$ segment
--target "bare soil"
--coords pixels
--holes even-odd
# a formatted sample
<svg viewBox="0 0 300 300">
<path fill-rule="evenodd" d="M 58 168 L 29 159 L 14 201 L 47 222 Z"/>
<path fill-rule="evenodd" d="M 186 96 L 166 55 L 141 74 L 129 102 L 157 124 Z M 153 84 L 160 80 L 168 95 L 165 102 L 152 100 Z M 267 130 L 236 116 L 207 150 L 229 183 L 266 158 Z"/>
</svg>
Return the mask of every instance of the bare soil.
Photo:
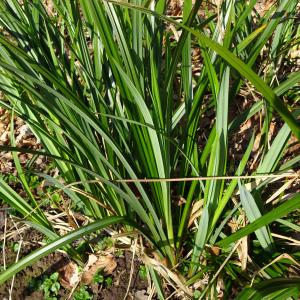
<svg viewBox="0 0 300 300">
<path fill-rule="evenodd" d="M 31 266 L 22 271 L 15 276 L 12 289 L 12 280 L 8 281 L 0 287 L 0 300 L 9 299 L 10 293 L 13 300 L 35 300 L 44 299 L 43 291 L 33 289 L 30 283 L 34 280 L 40 279 L 44 276 L 49 276 L 55 272 L 59 272 L 62 268 L 70 262 L 69 258 L 64 254 L 59 252 L 55 252 L 43 258 Z M 139 273 L 138 275 L 140 263 L 137 259 L 134 261 L 132 277 L 130 279 L 132 260 L 132 253 L 126 250 L 121 257 L 116 257 L 115 259 L 117 266 L 111 275 L 112 281 L 112 286 L 108 287 L 98 284 L 91 284 L 88 288 L 89 293 L 93 295 L 93 300 L 119 300 L 123 299 L 126 294 L 130 280 L 130 286 L 127 299 L 140 299 L 135 296 L 139 293 L 146 293 L 148 282 L 140 278 Z M 22 246 L 20 252 L 20 257 L 23 257 L 39 247 L 43 237 L 40 233 L 31 229 L 22 232 Z M 19 235 L 17 234 L 7 242 L 4 252 L 0 257 L 0 265 L 4 266 L 4 253 L 5 253 L 5 263 L 7 267 L 16 261 L 17 251 L 13 251 L 13 244 L 19 241 Z M 61 287 L 59 292 L 58 299 L 70 299 L 71 290 Z M 3 209 L 0 212 L 0 231 L 4 233 L 4 226 Z M 13 225 L 9 218 L 6 226 L 10 227 Z"/>
</svg>

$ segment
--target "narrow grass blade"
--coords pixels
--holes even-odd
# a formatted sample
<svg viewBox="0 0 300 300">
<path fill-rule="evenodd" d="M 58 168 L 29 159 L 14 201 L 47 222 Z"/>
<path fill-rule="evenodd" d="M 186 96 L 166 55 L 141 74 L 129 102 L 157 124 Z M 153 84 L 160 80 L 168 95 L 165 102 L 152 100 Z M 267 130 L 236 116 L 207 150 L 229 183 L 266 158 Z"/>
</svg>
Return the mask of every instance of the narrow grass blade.
<svg viewBox="0 0 300 300">
<path fill-rule="evenodd" d="M 275 108 L 279 114 L 283 119 L 289 126 L 299 141 L 300 139 L 300 124 L 292 115 L 283 103 L 277 96 L 274 92 L 253 70 L 228 50 L 224 47 L 207 37 L 203 34 L 196 30 L 190 28 L 177 22 L 170 18 L 162 16 L 152 11 L 142 7 L 132 5 L 128 3 L 122 2 L 117 2 L 113 0 L 109 0 L 109 2 L 119 5 L 124 6 L 142 11 L 147 14 L 151 14 L 164 21 L 173 23 L 191 33 L 196 37 L 200 39 L 200 41 L 213 50 L 225 60 L 243 76 L 249 80 L 256 88 L 264 96 L 271 106 Z"/>
<path fill-rule="evenodd" d="M 298 194 L 293 197 L 277 207 L 274 208 L 250 224 L 229 236 L 218 242 L 215 244 L 221 247 L 225 247 L 238 240 L 245 236 L 246 236 L 262 227 L 267 225 L 276 220 L 279 219 L 296 210 L 300 208 L 300 194 Z"/>
<path fill-rule="evenodd" d="M 251 288 L 245 289 L 236 299 L 235 297 L 236 300 L 251 299 L 259 300 L 268 295 L 276 291 L 284 290 L 285 289 L 289 289 L 290 293 L 291 296 L 296 294 L 295 293 L 295 288 L 297 288 L 297 296 L 299 296 L 300 282 L 300 278 L 277 278 L 279 279 L 274 279 L 266 280 L 259 284 L 258 284 Z M 267 298 L 270 299 L 275 299 L 273 298 Z"/>
<path fill-rule="evenodd" d="M 205 207 L 202 212 L 198 228 L 196 233 L 194 247 L 192 255 L 192 258 L 190 263 L 189 274 L 190 277 L 195 274 L 195 273 L 199 267 L 199 261 L 201 253 L 202 252 L 206 242 L 208 229 L 209 225 L 209 214 L 208 209 L 209 208 Z"/>
<path fill-rule="evenodd" d="M 261 217 L 262 215 L 258 207 L 254 198 L 248 190 L 239 182 L 240 197 L 242 204 L 243 207 L 250 222 L 253 222 Z M 261 245 L 264 250 L 269 252 L 274 248 L 273 244 L 273 240 L 269 230 L 268 228 L 264 226 L 257 230 L 255 233 Z"/>
</svg>

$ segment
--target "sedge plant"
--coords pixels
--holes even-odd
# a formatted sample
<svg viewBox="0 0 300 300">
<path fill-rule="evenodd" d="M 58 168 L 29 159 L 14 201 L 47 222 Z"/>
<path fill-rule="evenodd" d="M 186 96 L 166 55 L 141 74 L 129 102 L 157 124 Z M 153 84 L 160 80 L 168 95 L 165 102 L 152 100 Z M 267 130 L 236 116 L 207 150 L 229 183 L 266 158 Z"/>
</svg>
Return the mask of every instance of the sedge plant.
<svg viewBox="0 0 300 300">
<path fill-rule="evenodd" d="M 60 248 L 81 264 L 84 256 L 71 242 L 110 226 L 126 233 L 136 229 L 143 236 L 146 246 L 154 253 L 158 263 L 146 265 L 161 299 L 165 297 L 160 275 L 172 274 L 170 281 L 190 299 L 196 291 L 197 298 L 216 298 L 218 283 L 222 280 L 224 293 L 229 297 L 235 284 L 240 288 L 252 284 L 238 297 L 292 297 L 299 292 L 299 278 L 287 278 L 289 265 L 294 265 L 298 254 L 291 253 L 282 263 L 283 246 L 273 233 L 274 226 L 284 234 L 300 230 L 294 223 L 300 203 L 300 195 L 294 192 L 285 198 L 282 193 L 297 179 L 295 171 L 300 161 L 300 155 L 285 157 L 291 146 L 291 137 L 296 143 L 300 140 L 299 108 L 299 90 L 300 72 L 288 66 L 290 53 L 299 43 L 300 33 L 297 24 L 297 0 L 279 0 L 262 16 L 255 10 L 256 1 L 223 0 L 210 10 L 203 1 L 184 0 L 181 17 L 174 18 L 168 14 L 168 1 L 54 0 L 47 6 L 41 1 L 1 0 L 0 6 L 0 88 L 3 94 L 1 105 L 25 121 L 42 145 L 41 151 L 16 147 L 12 131 L 10 146 L 0 146 L 1 150 L 12 152 L 19 179 L 28 197 L 22 197 L 0 178 L 0 198 L 13 208 L 21 220 L 46 235 L 50 242 L 0 273 L 0 284 L 44 256 Z M 72 208 L 94 221 L 61 237 L 47 216 L 45 207 L 40 204 L 30 190 L 26 175 L 31 173 L 44 179 L 71 200 Z M 57 178 L 21 167 L 17 152 L 47 156 L 59 171 Z M 240 134 L 242 126 L 259 119 L 253 131 Z M 234 141 L 238 135 L 242 138 L 241 150 L 236 149 Z M 270 135 L 274 117 L 281 125 Z M 276 195 L 267 203 L 268 191 Z M 285 182 L 274 190 L 274 183 Z"/>
</svg>

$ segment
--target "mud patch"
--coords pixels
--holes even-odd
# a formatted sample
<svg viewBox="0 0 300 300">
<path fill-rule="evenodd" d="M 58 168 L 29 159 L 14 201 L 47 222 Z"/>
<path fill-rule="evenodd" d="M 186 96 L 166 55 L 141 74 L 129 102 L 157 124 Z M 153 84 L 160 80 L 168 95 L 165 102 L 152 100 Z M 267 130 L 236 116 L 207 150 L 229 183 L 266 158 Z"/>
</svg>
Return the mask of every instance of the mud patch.
<svg viewBox="0 0 300 300">
<path fill-rule="evenodd" d="M 110 299 L 119 300 L 123 300 L 129 285 L 130 284 L 127 299 L 136 299 L 135 295 L 140 291 L 147 290 L 148 282 L 140 278 L 139 273 L 140 262 L 136 260 L 134 262 L 132 276 L 130 281 L 130 273 L 132 265 L 132 254 L 129 252 L 125 252 L 124 257 L 116 259 L 117 263 L 117 267 L 112 274 L 113 283 L 111 287 L 105 289 L 101 289 L 95 290 L 100 287 L 93 287 L 94 296 L 95 295 L 99 296 L 95 299 L 102 300 L 112 300 Z"/>
</svg>

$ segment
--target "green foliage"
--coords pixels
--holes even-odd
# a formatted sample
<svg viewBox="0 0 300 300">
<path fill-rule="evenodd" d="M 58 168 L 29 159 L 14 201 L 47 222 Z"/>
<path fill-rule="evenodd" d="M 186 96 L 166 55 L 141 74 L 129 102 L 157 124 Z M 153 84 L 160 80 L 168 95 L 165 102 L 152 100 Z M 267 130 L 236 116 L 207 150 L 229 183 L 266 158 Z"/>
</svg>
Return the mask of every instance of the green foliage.
<svg viewBox="0 0 300 300">
<path fill-rule="evenodd" d="M 40 291 L 41 289 L 44 293 L 44 299 L 49 300 L 55 300 L 59 299 L 57 298 L 60 288 L 61 287 L 59 281 L 58 283 L 59 274 L 56 272 L 45 278 L 44 279 L 40 287 Z"/>
<path fill-rule="evenodd" d="M 109 237 L 103 237 L 94 247 L 94 249 L 96 252 L 101 251 L 103 251 L 112 247 L 113 245 L 113 240 Z"/>
<path fill-rule="evenodd" d="M 108 276 L 105 276 L 102 269 L 99 269 L 93 276 L 93 280 L 92 278 L 93 283 L 97 283 L 104 286 L 109 287 L 111 286 L 113 282 L 112 277 Z"/>
<path fill-rule="evenodd" d="M 201 294 L 202 293 L 198 290 L 195 290 L 193 296 L 193 297 L 195 300 L 200 298 Z"/>
<path fill-rule="evenodd" d="M 78 290 L 77 289 L 73 295 L 73 299 L 76 300 L 89 300 L 93 299 L 93 296 L 87 291 L 87 287 L 85 286 L 81 286 Z"/>
<path fill-rule="evenodd" d="M 16 185 L 19 181 L 18 177 L 12 174 L 5 174 L 4 177 L 5 181 L 10 185 L 12 186 Z"/>
<path fill-rule="evenodd" d="M 31 189 L 36 189 L 41 183 L 40 179 L 39 177 L 34 175 L 30 175 L 29 177 L 28 184 Z"/>
<path fill-rule="evenodd" d="M 147 280 L 148 275 L 147 274 L 147 269 L 145 265 L 140 265 L 139 268 L 138 274 L 141 279 L 143 280 Z"/>
<path fill-rule="evenodd" d="M 11 145 L 0 145 L 0 151 L 12 151 L 17 174 L 0 180 L 0 196 L 26 223 L 44 234 L 48 243 L 22 259 L 0 274 L 1 284 L 19 271 L 60 247 L 81 265 L 88 238 L 79 247 L 72 242 L 111 225 L 123 233 L 137 230 L 144 236 L 146 246 L 180 278 L 185 278 L 189 296 L 193 297 L 193 284 L 205 277 L 209 284 L 196 291 L 195 299 L 213 296 L 221 279 L 229 288 L 236 283 L 241 287 L 251 283 L 251 279 L 256 273 L 256 285 L 273 278 L 290 276 L 280 262 L 283 241 L 273 236 L 275 223 L 281 220 L 280 234 L 285 234 L 286 228 L 297 231 L 285 217 L 299 209 L 299 196 L 292 191 L 288 198 L 283 196 L 285 189 L 276 195 L 280 181 L 265 177 L 240 179 L 225 176 L 278 174 L 288 170 L 298 170 L 300 156 L 288 156 L 292 149 L 291 139 L 300 138 L 299 109 L 299 90 L 300 72 L 295 70 L 290 54 L 299 41 L 296 0 L 280 0 L 261 17 L 255 10 L 256 1 L 221 1 L 216 11 L 207 10 L 204 17 L 197 14 L 204 1 L 184 1 L 182 20 L 168 17 L 168 1 L 160 0 L 155 3 L 136 1 L 53 1 L 53 13 L 40 1 L 14 1 L 2 0 L 0 4 L 0 89 L 5 98 L 0 100 L 1 105 L 25 120 L 42 144 L 42 151 L 17 147 L 13 129 L 10 135 Z M 70 209 L 85 214 L 92 222 L 63 236 L 59 235 L 54 225 L 45 212 L 50 203 L 52 210 L 64 208 L 66 198 Z M 48 170 L 37 173 L 29 162 L 25 173 L 16 152 L 47 156 L 60 175 L 50 176 Z M 160 299 L 164 297 L 157 266 L 147 267 Z M 260 257 L 257 261 L 242 262 L 240 239 L 247 236 L 248 244 L 242 248 L 245 257 Z M 112 239 L 106 238 L 95 245 L 93 250 L 102 251 L 112 246 Z M 168 182 L 167 178 L 189 178 L 198 176 L 208 177 L 204 180 Z M 46 197 L 33 192 L 43 180 L 47 183 Z M 282 297 L 295 293 L 294 282 L 290 290 L 270 291 Z M 13 185 L 21 186 L 27 196 L 21 197 Z M 161 179 L 141 184 L 137 178 Z M 104 284 L 105 278 L 99 273 L 95 281 Z M 271 267 L 267 252 L 275 253 Z M 89 297 L 87 290 L 82 287 L 82 297 Z M 275 197 L 267 204 L 271 192 Z M 193 52 L 201 53 L 195 60 Z"/>
<path fill-rule="evenodd" d="M 105 280 L 102 270 L 98 270 L 93 276 L 93 283 L 96 283 L 103 284 Z"/>
<path fill-rule="evenodd" d="M 19 251 L 20 247 L 20 243 L 16 242 L 13 242 L 11 246 L 11 247 L 13 251 L 13 252 L 17 253 Z"/>
<path fill-rule="evenodd" d="M 119 258 L 124 257 L 124 250 L 120 249 L 116 249 L 114 253 L 114 255 L 117 257 L 121 257 Z"/>
<path fill-rule="evenodd" d="M 299 291 L 299 282 L 300 284 L 299 278 L 279 278 L 277 279 L 273 279 L 267 280 L 250 288 L 246 288 L 235 298 L 236 300 L 251 299 L 265 299 L 263 300 L 272 299 L 298 299 L 300 294 Z"/>
<path fill-rule="evenodd" d="M 111 287 L 113 283 L 113 281 L 112 277 L 109 276 L 105 278 L 105 284 L 107 287 Z"/>
</svg>

